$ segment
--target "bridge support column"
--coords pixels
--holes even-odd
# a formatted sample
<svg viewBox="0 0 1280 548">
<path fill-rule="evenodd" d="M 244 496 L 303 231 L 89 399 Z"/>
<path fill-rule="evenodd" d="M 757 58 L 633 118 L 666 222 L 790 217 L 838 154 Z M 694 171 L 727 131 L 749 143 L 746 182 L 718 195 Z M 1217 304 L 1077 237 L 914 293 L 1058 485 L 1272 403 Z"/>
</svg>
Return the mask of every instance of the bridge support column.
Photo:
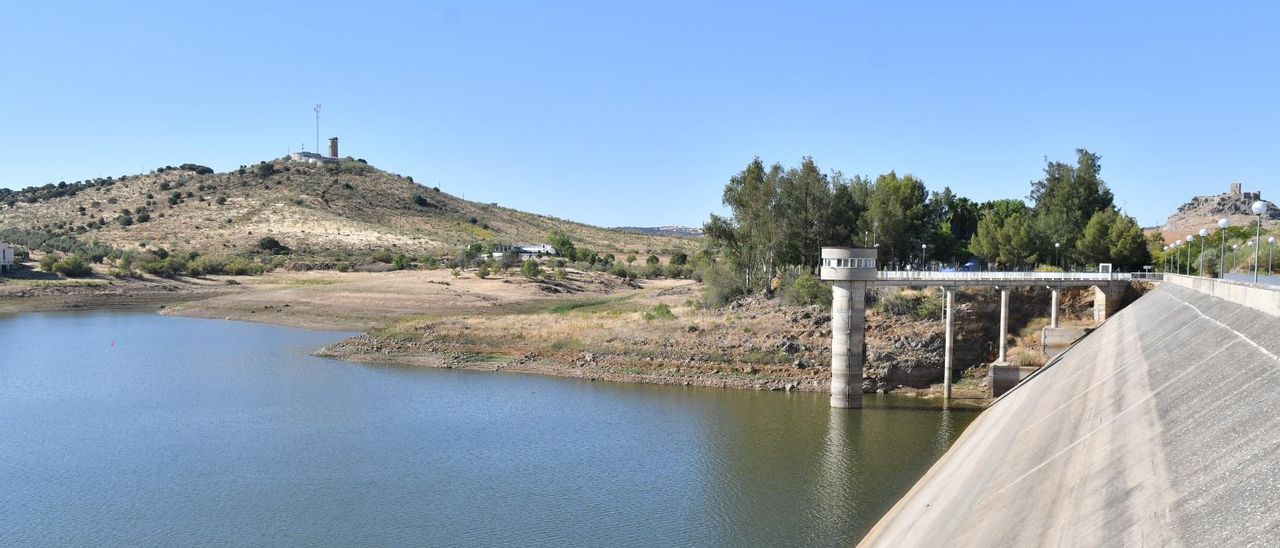
<svg viewBox="0 0 1280 548">
<path fill-rule="evenodd" d="M 1102 323 L 1119 309 L 1122 302 L 1125 290 L 1125 286 L 1116 286 L 1113 284 L 1108 284 L 1104 286 L 1094 286 L 1094 319 L 1096 323 Z"/>
<path fill-rule="evenodd" d="M 860 408 L 862 404 L 862 376 L 865 350 L 864 337 L 866 283 L 858 281 L 836 281 L 833 283 L 831 388 L 830 405 L 837 408 Z"/>
<path fill-rule="evenodd" d="M 1008 310 L 1008 288 L 1000 287 L 1000 311 L 998 355 L 997 364 L 1003 364 L 1007 363 L 1007 354 L 1006 356 L 1007 344 Z"/>
<path fill-rule="evenodd" d="M 945 291 L 945 339 L 944 362 L 944 400 L 950 400 L 952 395 L 952 380 L 951 382 L 953 359 L 953 335 L 954 291 L 948 287 Z"/>
<path fill-rule="evenodd" d="M 1050 327 L 1055 328 L 1059 327 L 1058 315 L 1059 305 L 1059 288 L 1051 288 L 1051 323 Z"/>
</svg>

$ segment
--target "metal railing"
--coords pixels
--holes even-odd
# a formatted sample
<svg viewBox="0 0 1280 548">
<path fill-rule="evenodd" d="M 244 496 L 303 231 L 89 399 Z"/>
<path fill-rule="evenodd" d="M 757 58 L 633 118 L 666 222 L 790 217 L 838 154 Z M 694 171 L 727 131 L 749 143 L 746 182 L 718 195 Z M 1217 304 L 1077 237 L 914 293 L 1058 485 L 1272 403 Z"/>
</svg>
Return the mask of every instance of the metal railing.
<svg viewBox="0 0 1280 548">
<path fill-rule="evenodd" d="M 877 276 L 877 280 L 892 281 L 964 281 L 987 282 L 1010 281 L 1042 281 L 1046 282 L 1063 281 L 1121 281 L 1133 279 L 1161 279 L 1161 273 L 1121 273 L 1075 272 L 1007 272 L 985 271 L 963 272 L 921 271 L 880 271 Z"/>
</svg>

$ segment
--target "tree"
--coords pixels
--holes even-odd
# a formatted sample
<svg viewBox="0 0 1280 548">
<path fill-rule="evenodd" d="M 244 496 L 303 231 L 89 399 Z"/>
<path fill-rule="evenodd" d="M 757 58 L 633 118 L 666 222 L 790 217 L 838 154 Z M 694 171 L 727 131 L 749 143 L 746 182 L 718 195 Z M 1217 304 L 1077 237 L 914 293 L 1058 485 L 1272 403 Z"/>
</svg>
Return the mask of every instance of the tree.
<svg viewBox="0 0 1280 548">
<path fill-rule="evenodd" d="M 549 243 L 556 251 L 560 256 L 572 261 L 577 259 L 577 251 L 575 246 L 570 237 L 562 231 L 557 229 L 550 232 L 547 237 Z"/>
<path fill-rule="evenodd" d="M 1139 271 L 1142 267 L 1151 263 L 1151 254 L 1148 248 L 1141 228 L 1132 217 L 1125 215 L 1120 215 L 1110 228 L 1109 235 L 1109 250 L 1111 261 L 1115 267 L 1129 271 Z"/>
<path fill-rule="evenodd" d="M 825 241 L 828 230 L 827 223 L 831 206 L 831 190 L 827 176 L 821 173 L 811 157 L 804 157 L 799 167 L 786 170 L 779 179 L 778 212 L 781 222 L 781 245 L 777 259 L 778 265 L 795 265 L 814 266 L 818 264 L 821 245 L 832 243 Z"/>
<path fill-rule="evenodd" d="M 1083 233 L 1088 223 L 1095 214 L 1113 206 L 1113 195 L 1100 176 L 1100 156 L 1083 149 L 1077 149 L 1077 164 L 1073 166 L 1060 162 L 1046 162 L 1045 177 L 1033 183 L 1029 198 L 1034 204 L 1035 227 L 1043 246 L 1051 246 L 1058 242 L 1064 250 L 1077 249 L 1076 241 Z"/>
<path fill-rule="evenodd" d="M 731 177 L 723 192 L 722 201 L 731 210 L 731 218 L 726 218 L 715 215 L 704 225 L 704 232 L 712 248 L 723 253 L 731 268 L 741 272 L 741 277 L 723 277 L 741 282 L 741 286 L 732 289 L 740 294 L 763 288 L 765 283 L 773 274 L 781 236 L 776 215 L 779 196 L 779 182 L 783 169 L 776 164 L 767 170 L 758 156 L 741 172 Z"/>
<path fill-rule="evenodd" d="M 1111 262 L 1111 231 L 1119 216 L 1114 209 L 1108 208 L 1094 214 L 1089 220 L 1081 237 L 1076 241 L 1075 250 L 1075 257 L 1085 264 L 1095 264 Z"/>
<path fill-rule="evenodd" d="M 646 264 L 650 266 L 654 265 L 658 265 L 660 263 L 660 259 L 655 255 L 649 255 L 646 259 Z"/>
<path fill-rule="evenodd" d="M 868 213 L 876 231 L 882 259 L 901 264 L 909 263 L 919 258 L 920 244 L 927 242 L 934 231 L 927 226 L 926 204 L 927 192 L 922 181 L 911 175 L 898 176 L 894 171 L 876 178 L 870 195 Z"/>
</svg>

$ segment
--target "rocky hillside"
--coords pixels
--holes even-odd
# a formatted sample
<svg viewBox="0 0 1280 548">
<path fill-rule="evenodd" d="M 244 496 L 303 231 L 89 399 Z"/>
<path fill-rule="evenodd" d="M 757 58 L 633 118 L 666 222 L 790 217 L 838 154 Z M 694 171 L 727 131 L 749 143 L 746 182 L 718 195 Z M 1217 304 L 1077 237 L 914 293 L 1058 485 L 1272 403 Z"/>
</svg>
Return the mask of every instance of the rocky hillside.
<svg viewBox="0 0 1280 548">
<path fill-rule="evenodd" d="M 1218 220 L 1224 217 L 1229 218 L 1234 225 L 1239 226 L 1251 225 L 1256 222 L 1256 218 L 1251 211 L 1252 197 L 1242 194 L 1227 193 L 1208 196 L 1197 196 L 1178 208 L 1177 212 L 1170 216 L 1161 230 L 1167 241 L 1180 239 L 1203 228 L 1215 228 Z M 1268 206 L 1268 213 L 1264 217 L 1265 226 L 1270 227 L 1280 221 L 1280 209 L 1268 201 L 1264 201 Z"/>
<path fill-rule="evenodd" d="M 318 165 L 280 159 L 221 174 L 194 164 L 158 170 L 149 174 L 52 185 L 13 192 L 0 188 L 0 234 L 28 231 L 100 242 L 123 248 L 147 246 L 208 252 L 237 252 L 255 246 L 260 239 L 269 235 L 299 254 L 357 253 L 382 250 L 410 253 L 445 252 L 462 245 L 485 241 L 504 243 L 544 242 L 549 231 L 563 230 L 581 246 L 607 252 L 657 252 L 695 247 L 692 239 L 615 231 L 458 198 L 440 189 L 421 186 L 410 178 L 382 171 L 361 161 L 348 158 L 336 164 Z"/>
</svg>

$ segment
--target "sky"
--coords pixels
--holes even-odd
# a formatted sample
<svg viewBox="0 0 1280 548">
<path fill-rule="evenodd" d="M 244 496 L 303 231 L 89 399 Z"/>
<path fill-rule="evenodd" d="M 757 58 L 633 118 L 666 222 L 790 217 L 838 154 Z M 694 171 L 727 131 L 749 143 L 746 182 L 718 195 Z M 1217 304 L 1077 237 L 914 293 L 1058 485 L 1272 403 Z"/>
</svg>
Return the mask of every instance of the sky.
<svg viewBox="0 0 1280 548">
<path fill-rule="evenodd" d="M 99 3 L 6 2 L 0 27 L 0 186 L 12 188 L 149 171 L 157 167 L 192 162 L 223 171 L 315 147 L 315 104 L 322 104 L 320 138 L 339 136 L 343 153 L 459 196 L 603 226 L 699 225 L 719 211 L 724 183 L 755 157 L 792 166 L 811 155 L 822 169 L 872 176 L 894 170 L 976 200 L 1025 196 L 1048 160 L 1073 161 L 1077 147 L 1102 154 L 1102 173 L 1123 209 L 1145 226 L 1157 225 L 1192 195 L 1224 193 L 1233 180 L 1272 199 L 1280 195 L 1274 164 L 1280 144 L 1280 6 L 1258 2 L 643 2 L 274 2 Z"/>
</svg>

